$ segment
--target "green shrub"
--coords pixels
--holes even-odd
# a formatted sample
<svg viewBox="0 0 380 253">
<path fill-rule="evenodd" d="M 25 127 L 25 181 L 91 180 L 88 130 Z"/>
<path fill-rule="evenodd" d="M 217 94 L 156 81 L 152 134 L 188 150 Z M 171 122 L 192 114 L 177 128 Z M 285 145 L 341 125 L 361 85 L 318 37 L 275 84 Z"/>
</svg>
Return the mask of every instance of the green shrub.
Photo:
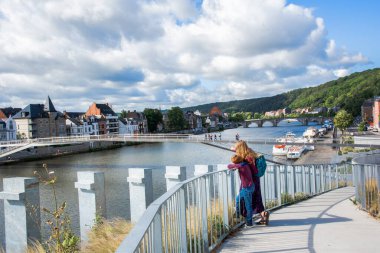
<svg viewBox="0 0 380 253">
<path fill-rule="evenodd" d="M 281 202 L 282 204 L 293 203 L 294 201 L 294 200 L 293 196 L 288 193 L 282 193 L 281 196 Z"/>
</svg>

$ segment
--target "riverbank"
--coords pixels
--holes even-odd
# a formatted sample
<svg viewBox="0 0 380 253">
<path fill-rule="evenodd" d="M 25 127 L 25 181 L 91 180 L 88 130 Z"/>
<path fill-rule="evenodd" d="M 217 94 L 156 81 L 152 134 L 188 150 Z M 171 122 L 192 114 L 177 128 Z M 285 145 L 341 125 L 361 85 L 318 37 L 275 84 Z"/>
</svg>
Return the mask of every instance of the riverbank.
<svg viewBox="0 0 380 253">
<path fill-rule="evenodd" d="M 338 156 L 337 149 L 330 146 L 320 145 L 315 145 L 315 147 L 314 151 L 309 151 L 303 154 L 298 160 L 294 162 L 294 165 L 313 164 L 330 164 L 337 161 Z M 329 131 L 323 138 L 319 138 L 321 139 L 321 143 L 331 144 L 333 140 L 332 137 L 332 131 Z"/>
<path fill-rule="evenodd" d="M 31 161 L 35 161 L 43 159 L 59 157 L 68 156 L 68 155 L 85 153 L 116 149 L 121 147 L 126 146 L 138 145 L 138 143 L 132 143 L 128 142 L 124 143 L 116 142 L 110 142 L 102 141 L 104 142 L 99 142 L 67 144 L 55 146 L 35 147 L 31 148 L 12 154 L 5 158 L 0 159 L 0 165 L 11 164 Z"/>
</svg>

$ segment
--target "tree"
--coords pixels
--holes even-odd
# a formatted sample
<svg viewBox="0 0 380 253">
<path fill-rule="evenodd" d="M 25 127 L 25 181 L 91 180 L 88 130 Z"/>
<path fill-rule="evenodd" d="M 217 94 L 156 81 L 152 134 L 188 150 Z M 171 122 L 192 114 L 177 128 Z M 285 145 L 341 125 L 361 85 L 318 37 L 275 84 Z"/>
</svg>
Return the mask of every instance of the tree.
<svg viewBox="0 0 380 253">
<path fill-rule="evenodd" d="M 361 132 L 366 131 L 366 124 L 368 124 L 364 121 L 362 121 L 358 126 L 358 131 Z"/>
<path fill-rule="evenodd" d="M 180 130 L 184 129 L 185 123 L 185 119 L 182 110 L 178 107 L 173 107 L 169 110 L 168 111 L 168 124 L 170 129 L 175 130 Z"/>
<path fill-rule="evenodd" d="M 256 112 L 254 114 L 254 119 L 260 119 L 262 115 L 260 113 Z"/>
<path fill-rule="evenodd" d="M 149 132 L 153 132 L 157 131 L 157 126 L 158 124 L 163 122 L 163 116 L 160 110 L 156 109 L 146 108 L 144 110 L 144 114 L 147 120 L 148 128 Z"/>
<path fill-rule="evenodd" d="M 127 118 L 127 111 L 125 111 L 124 108 L 121 112 L 120 117 L 123 118 Z"/>
<path fill-rule="evenodd" d="M 334 118 L 334 126 L 341 130 L 342 134 L 342 141 L 343 139 L 344 131 L 350 126 L 352 125 L 353 121 L 353 116 L 346 111 L 344 110 L 340 110 L 336 115 Z"/>
<path fill-rule="evenodd" d="M 244 121 L 244 117 L 242 113 L 233 113 L 231 116 L 230 121 L 235 122 L 240 122 Z"/>
</svg>

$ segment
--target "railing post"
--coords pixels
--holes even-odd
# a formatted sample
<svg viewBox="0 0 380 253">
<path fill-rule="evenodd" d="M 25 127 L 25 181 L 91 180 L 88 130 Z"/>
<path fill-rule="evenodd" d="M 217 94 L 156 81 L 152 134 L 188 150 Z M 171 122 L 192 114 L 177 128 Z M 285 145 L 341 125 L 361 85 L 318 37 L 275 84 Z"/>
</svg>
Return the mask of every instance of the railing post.
<svg viewBox="0 0 380 253">
<path fill-rule="evenodd" d="M 316 167 L 317 166 L 313 165 L 313 179 L 314 187 L 313 191 L 314 189 L 313 194 L 316 195 L 317 193 L 317 187 L 316 180 L 317 182 L 316 175 Z"/>
<path fill-rule="evenodd" d="M 329 180 L 329 190 L 332 190 L 332 176 L 331 169 L 331 165 L 328 165 Z"/>
<path fill-rule="evenodd" d="M 311 182 L 312 184 L 311 173 L 311 168 L 312 167 L 308 166 L 308 191 L 311 197 L 312 195 L 312 186 Z"/>
<path fill-rule="evenodd" d="M 159 210 L 154 217 L 152 224 L 153 232 L 152 241 L 153 239 L 152 245 L 153 243 L 153 249 L 155 253 L 162 253 L 162 224 L 161 213 Z"/>
<path fill-rule="evenodd" d="M 77 172 L 77 176 L 78 180 L 75 184 L 75 186 L 78 190 L 79 213 L 80 223 L 80 231 L 81 241 L 84 242 L 88 239 L 87 235 L 90 230 L 95 223 L 98 215 L 105 217 L 106 215 L 106 208 L 105 187 L 104 172 L 97 172 L 83 171 L 81 172 Z"/>
<path fill-rule="evenodd" d="M 360 185 L 359 185 L 361 188 L 361 193 L 360 200 L 362 208 L 366 210 L 367 209 L 366 202 L 366 196 L 365 179 L 365 165 L 358 165 L 360 166 L 359 171 L 360 174 L 359 175 Z"/>
<path fill-rule="evenodd" d="M 187 253 L 187 229 L 186 214 L 185 191 L 182 187 L 179 191 L 179 198 L 180 204 L 179 202 L 180 210 L 179 214 L 180 220 L 180 232 L 181 248 L 181 252 L 186 253 Z"/>
<path fill-rule="evenodd" d="M 166 174 L 165 174 L 167 190 L 168 190 L 180 182 L 185 180 L 186 178 L 186 167 L 180 166 L 166 166 Z"/>
<path fill-rule="evenodd" d="M 335 173 L 336 187 L 335 186 L 336 189 L 339 188 L 339 181 L 338 170 L 338 166 L 337 165 L 333 166 L 335 167 Z"/>
<path fill-rule="evenodd" d="M 274 165 L 274 176 L 275 192 L 279 207 L 280 206 L 282 205 L 281 194 L 281 167 L 277 165 Z"/>
<path fill-rule="evenodd" d="M 229 187 L 227 176 L 227 172 L 223 171 L 227 168 L 227 165 L 219 164 L 217 166 L 217 171 L 219 171 L 219 175 L 218 179 L 219 179 L 218 185 L 218 189 L 219 199 L 220 197 L 222 202 L 223 208 L 223 220 L 224 226 L 228 227 L 229 226 L 228 205 L 228 200 L 230 195 L 231 190 Z"/>
<path fill-rule="evenodd" d="M 289 194 L 288 187 L 288 167 L 286 164 L 284 167 L 284 182 L 285 180 L 284 184 L 285 188 L 285 193 L 288 194 Z"/>
<path fill-rule="evenodd" d="M 293 192 L 292 190 L 293 195 L 293 199 L 295 199 L 295 194 L 297 190 L 297 186 L 296 171 L 295 166 L 291 166 L 292 170 L 293 185 L 292 189 L 293 187 Z"/>
<path fill-rule="evenodd" d="M 194 165 L 194 177 L 199 176 L 213 171 L 213 166 L 211 165 Z M 207 177 L 206 180 L 206 190 L 208 194 L 207 193 L 208 200 L 207 198 L 207 203 L 210 203 L 209 199 L 211 195 L 211 197 L 215 197 L 216 196 L 212 196 L 212 193 L 210 185 L 213 185 L 213 177 Z"/>
<path fill-rule="evenodd" d="M 320 173 L 321 185 L 321 192 L 325 192 L 325 178 L 324 165 L 320 165 L 320 169 L 321 169 Z"/>
<path fill-rule="evenodd" d="M 207 207 L 208 193 L 206 185 L 206 180 L 203 176 L 201 179 L 200 177 L 200 192 L 201 196 L 200 201 L 201 201 L 200 205 L 201 209 L 202 229 L 202 235 L 203 247 L 203 251 L 206 252 L 208 251 L 208 243 L 209 245 L 208 238 L 208 222 Z"/>
<path fill-rule="evenodd" d="M 4 224 L 5 230 L 5 236 L 6 252 L 15 253 L 27 252 L 27 247 L 28 239 L 41 240 L 41 235 L 40 230 L 41 226 L 40 221 L 40 206 L 39 183 L 36 178 L 20 177 L 15 177 L 11 178 L 3 178 L 3 190 L 0 194 L 0 199 L 4 199 L 4 214 L 5 220 Z"/>
<path fill-rule="evenodd" d="M 129 183 L 130 200 L 131 220 L 132 223 L 136 223 L 142 215 L 148 206 L 153 200 L 152 174 L 152 169 L 140 168 L 129 168 L 129 177 L 126 179 Z"/>
<path fill-rule="evenodd" d="M 344 176 L 345 186 L 349 185 L 348 184 L 347 175 L 347 163 L 345 163 L 344 166 Z"/>
<path fill-rule="evenodd" d="M 300 168 L 301 170 L 301 178 L 302 178 L 301 182 L 301 186 L 302 192 L 307 193 L 306 190 L 306 183 L 305 170 L 305 166 L 302 165 Z"/>
</svg>

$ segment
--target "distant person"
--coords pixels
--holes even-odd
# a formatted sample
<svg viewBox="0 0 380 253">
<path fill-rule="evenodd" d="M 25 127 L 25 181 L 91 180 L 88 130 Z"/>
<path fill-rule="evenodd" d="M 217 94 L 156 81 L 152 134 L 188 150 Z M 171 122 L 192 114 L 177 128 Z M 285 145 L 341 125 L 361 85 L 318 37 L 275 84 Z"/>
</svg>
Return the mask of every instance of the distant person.
<svg viewBox="0 0 380 253">
<path fill-rule="evenodd" d="M 217 136 L 218 135 L 214 134 L 214 141 L 217 141 Z"/>
<path fill-rule="evenodd" d="M 209 139 L 208 138 L 207 134 L 205 134 L 205 140 Z"/>
<path fill-rule="evenodd" d="M 254 190 L 254 185 L 250 165 L 244 161 L 244 158 L 238 155 L 234 155 L 230 160 L 234 163 L 228 165 L 228 169 L 234 170 L 238 169 L 241 182 L 240 189 L 239 193 L 236 198 L 236 213 L 239 218 L 240 214 L 240 204 L 241 200 L 244 200 L 246 212 L 246 217 L 245 215 L 246 223 L 246 227 L 249 228 L 253 227 L 253 221 L 252 219 L 253 215 L 252 202 L 252 198 Z"/>
<path fill-rule="evenodd" d="M 258 170 L 256 166 L 256 160 L 261 156 L 250 148 L 248 146 L 245 141 L 239 140 L 235 145 L 235 151 L 238 156 L 244 157 L 245 161 L 249 163 L 253 177 L 253 181 L 255 189 L 253 195 L 252 204 L 252 208 L 254 213 L 259 213 L 262 219 L 256 224 L 261 225 L 268 225 L 269 221 L 269 212 L 265 210 L 262 200 L 261 188 L 260 183 L 260 178 L 256 176 Z"/>
<path fill-rule="evenodd" d="M 222 140 L 222 136 L 220 132 L 219 135 L 219 139 Z"/>
<path fill-rule="evenodd" d="M 239 142 L 240 137 L 238 133 L 237 133 L 235 137 L 237 142 L 238 140 Z"/>
</svg>

